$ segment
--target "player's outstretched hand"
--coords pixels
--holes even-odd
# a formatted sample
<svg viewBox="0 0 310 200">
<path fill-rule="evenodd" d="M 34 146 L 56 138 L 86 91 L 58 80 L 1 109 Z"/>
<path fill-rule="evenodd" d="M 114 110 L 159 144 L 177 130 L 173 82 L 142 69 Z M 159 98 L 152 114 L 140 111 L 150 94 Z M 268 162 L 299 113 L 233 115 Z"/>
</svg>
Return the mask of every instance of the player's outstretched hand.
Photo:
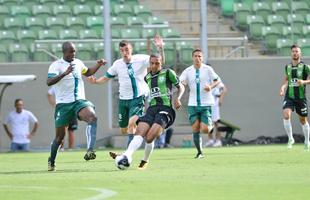
<svg viewBox="0 0 310 200">
<path fill-rule="evenodd" d="M 164 45 L 163 39 L 159 36 L 161 35 L 156 34 L 154 38 L 154 43 L 156 47 L 162 48 Z"/>
<path fill-rule="evenodd" d="M 176 110 L 179 110 L 182 105 L 181 101 L 178 99 L 176 99 L 175 102 L 175 106 Z"/>
<path fill-rule="evenodd" d="M 301 79 L 298 79 L 297 83 L 298 81 L 298 85 L 300 85 L 300 86 L 305 84 L 305 81 Z"/>
<path fill-rule="evenodd" d="M 211 91 L 211 87 L 208 85 L 207 84 L 204 88 L 205 91 L 210 92 Z"/>
<path fill-rule="evenodd" d="M 74 65 L 76 65 L 71 63 L 70 64 L 67 69 L 64 73 L 66 75 L 70 74 L 73 70 L 74 69 Z"/>
<path fill-rule="evenodd" d="M 86 79 L 89 83 L 93 84 L 96 84 L 96 79 L 97 81 L 96 77 L 92 76 L 88 76 L 90 77 L 86 77 Z"/>
<path fill-rule="evenodd" d="M 97 63 L 98 67 L 103 66 L 108 62 L 103 59 L 99 59 L 101 60 L 97 60 Z"/>
</svg>

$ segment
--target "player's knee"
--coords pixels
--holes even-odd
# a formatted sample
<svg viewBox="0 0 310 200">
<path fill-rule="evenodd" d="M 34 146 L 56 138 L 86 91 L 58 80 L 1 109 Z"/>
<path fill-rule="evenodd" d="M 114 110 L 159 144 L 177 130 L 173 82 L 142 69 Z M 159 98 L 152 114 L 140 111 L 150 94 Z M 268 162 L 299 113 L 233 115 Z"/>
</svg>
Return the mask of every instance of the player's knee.
<svg viewBox="0 0 310 200">
<path fill-rule="evenodd" d="M 154 139 L 154 137 L 152 136 L 147 135 L 145 139 L 146 143 L 152 143 Z"/>
</svg>

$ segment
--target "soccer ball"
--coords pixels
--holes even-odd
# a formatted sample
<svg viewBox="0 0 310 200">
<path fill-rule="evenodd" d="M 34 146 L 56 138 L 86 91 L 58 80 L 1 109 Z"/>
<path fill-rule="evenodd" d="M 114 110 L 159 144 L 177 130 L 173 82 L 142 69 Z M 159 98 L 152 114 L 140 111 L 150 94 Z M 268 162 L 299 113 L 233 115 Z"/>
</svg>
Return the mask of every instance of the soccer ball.
<svg viewBox="0 0 310 200">
<path fill-rule="evenodd" d="M 115 164 L 118 169 L 123 170 L 124 170 L 130 167 L 131 159 L 127 157 L 128 156 L 122 154 L 122 155 L 117 156 L 115 159 Z"/>
</svg>

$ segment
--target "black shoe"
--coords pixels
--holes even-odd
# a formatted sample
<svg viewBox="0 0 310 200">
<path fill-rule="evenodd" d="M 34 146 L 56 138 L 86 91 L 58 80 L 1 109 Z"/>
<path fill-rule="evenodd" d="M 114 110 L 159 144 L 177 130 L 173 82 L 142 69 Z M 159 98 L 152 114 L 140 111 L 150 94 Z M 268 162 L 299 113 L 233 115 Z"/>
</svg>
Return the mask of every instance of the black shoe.
<svg viewBox="0 0 310 200">
<path fill-rule="evenodd" d="M 148 162 L 143 160 L 141 160 L 140 165 L 139 163 L 138 169 L 143 170 L 147 168 Z"/>
<path fill-rule="evenodd" d="M 109 152 L 110 157 L 113 159 L 114 159 L 120 154 L 118 154 L 114 152 Z"/>
<path fill-rule="evenodd" d="M 194 157 L 197 159 L 201 159 L 205 157 L 204 156 L 202 153 L 196 153 L 198 154 Z"/>
<path fill-rule="evenodd" d="M 48 171 L 56 171 L 56 167 L 54 162 L 52 162 L 50 156 L 48 159 Z"/>
<path fill-rule="evenodd" d="M 95 151 L 91 150 L 88 150 L 86 154 L 84 155 L 84 159 L 87 161 L 96 159 L 96 156 Z"/>
</svg>

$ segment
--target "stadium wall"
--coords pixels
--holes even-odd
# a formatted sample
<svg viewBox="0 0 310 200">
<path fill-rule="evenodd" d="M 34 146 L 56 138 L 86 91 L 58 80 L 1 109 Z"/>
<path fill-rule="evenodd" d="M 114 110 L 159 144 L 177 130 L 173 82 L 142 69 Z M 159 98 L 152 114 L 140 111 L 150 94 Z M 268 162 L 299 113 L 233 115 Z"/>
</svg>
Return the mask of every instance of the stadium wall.
<svg viewBox="0 0 310 200">
<path fill-rule="evenodd" d="M 278 94 L 280 85 L 282 84 L 284 75 L 284 65 L 290 61 L 289 58 L 251 58 L 253 59 L 209 60 L 209 62 L 220 76 L 228 88 L 228 92 L 221 110 L 222 118 L 241 127 L 241 131 L 236 132 L 234 137 L 244 141 L 251 140 L 263 135 L 272 137 L 286 134 L 283 129 L 281 113 L 282 99 Z M 39 120 L 40 126 L 36 135 L 33 139 L 31 145 L 32 148 L 47 148 L 54 137 L 53 108 L 48 104 L 46 96 L 48 88 L 46 84 L 46 79 L 48 67 L 50 63 L 10 63 L 8 64 L 0 64 L 1 75 L 12 75 L 33 74 L 37 76 L 37 80 L 25 83 L 16 83 L 6 89 L 2 102 L 0 116 L 1 124 L 3 118 L 10 110 L 14 109 L 14 99 L 19 98 L 24 98 L 25 108 L 33 112 Z M 91 85 L 86 83 L 86 97 L 95 104 L 98 117 L 98 139 L 101 139 L 98 144 L 109 143 L 117 147 L 122 147 L 124 138 L 120 137 L 112 137 L 110 136 L 120 135 L 114 118 L 114 128 L 109 128 L 107 120 L 108 116 L 107 109 L 109 105 L 107 105 L 107 85 Z M 175 125 L 175 135 L 172 139 L 173 144 L 180 145 L 183 138 L 190 139 L 191 128 L 187 125 L 186 106 L 177 115 L 177 119 Z M 86 142 L 85 129 L 85 123 L 81 122 L 76 133 L 76 144 L 82 146 Z M 0 128 L 0 150 L 8 150 L 10 142 L 3 128 Z M 294 133 L 303 133 L 299 124 L 298 124 L 296 115 L 293 115 L 293 127 Z M 103 68 L 98 71 L 98 76 L 104 75 L 106 68 Z M 87 62 L 86 66 L 93 66 L 95 62 Z M 117 113 L 117 107 L 113 105 L 113 113 Z M 113 101 L 117 102 L 117 96 L 113 95 Z M 310 63 L 310 58 L 303 61 Z M 188 99 L 183 99 L 185 105 Z M 113 88 L 118 87 L 114 84 Z"/>
</svg>

